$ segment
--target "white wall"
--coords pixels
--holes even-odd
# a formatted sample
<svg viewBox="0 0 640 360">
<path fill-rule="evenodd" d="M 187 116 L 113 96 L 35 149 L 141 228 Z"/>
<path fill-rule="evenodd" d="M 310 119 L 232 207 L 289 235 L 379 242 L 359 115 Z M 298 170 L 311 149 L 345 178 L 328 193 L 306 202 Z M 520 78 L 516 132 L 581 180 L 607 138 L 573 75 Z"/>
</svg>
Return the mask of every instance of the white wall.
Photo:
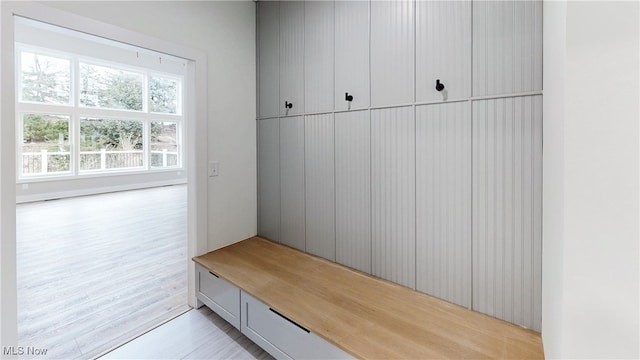
<svg viewBox="0 0 640 360">
<path fill-rule="evenodd" d="M 44 4 L 161 39 L 204 51 L 208 57 L 208 116 L 209 120 L 208 149 L 209 159 L 220 161 L 220 176 L 209 180 L 208 198 L 208 238 L 210 251 L 256 234 L 257 221 L 256 168 L 256 119 L 255 6 L 252 1 L 226 1 L 218 2 L 196 1 L 118 2 L 57 2 L 45 1 Z"/>
<path fill-rule="evenodd" d="M 640 358 L 639 305 L 639 168 L 639 4 L 635 2 L 571 2 L 558 4 L 547 2 L 545 6 L 545 73 L 544 214 L 543 338 L 546 358 Z"/>
<path fill-rule="evenodd" d="M 548 1 L 543 4 L 543 82 L 544 86 L 543 117 L 543 209 L 542 320 L 542 335 L 546 357 L 558 356 L 561 352 L 562 332 L 563 294 L 562 272 L 563 264 L 564 220 L 564 142 L 565 105 L 566 38 L 565 34 L 566 20 L 566 2 L 556 1 Z"/>
</svg>

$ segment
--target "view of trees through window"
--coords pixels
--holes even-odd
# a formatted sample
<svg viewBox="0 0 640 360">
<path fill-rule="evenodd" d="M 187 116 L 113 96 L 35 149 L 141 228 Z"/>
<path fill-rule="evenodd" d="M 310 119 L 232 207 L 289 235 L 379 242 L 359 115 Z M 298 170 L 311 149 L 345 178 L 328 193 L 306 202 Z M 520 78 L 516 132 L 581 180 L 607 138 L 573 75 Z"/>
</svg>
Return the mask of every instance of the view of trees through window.
<svg viewBox="0 0 640 360">
<path fill-rule="evenodd" d="M 71 54 L 67 56 L 55 56 L 35 51 L 21 51 L 19 71 L 20 86 L 18 126 L 22 133 L 22 142 L 20 149 L 21 176 L 59 175 L 122 169 L 154 169 L 181 167 L 180 139 L 182 120 L 181 113 L 181 80 L 178 76 L 164 75 L 138 69 L 132 69 L 116 64 L 94 64 Z M 83 115 L 83 109 L 94 109 L 88 114 Z M 77 76 L 73 70 L 74 66 L 78 71 Z"/>
<path fill-rule="evenodd" d="M 25 114 L 23 117 L 23 142 L 22 146 L 23 164 L 23 173 L 64 173 L 70 171 L 69 117 L 57 115 Z"/>
<path fill-rule="evenodd" d="M 141 111 L 143 108 L 143 82 L 144 78 L 142 74 L 82 63 L 80 63 L 80 104 L 89 107 L 96 107 L 116 109 L 135 110 Z"/>
<path fill-rule="evenodd" d="M 66 59 L 36 54 L 31 52 L 21 52 L 21 64 L 22 80 L 21 84 L 22 96 L 22 100 L 44 103 L 59 104 L 69 104 L 71 97 L 71 62 Z"/>
</svg>

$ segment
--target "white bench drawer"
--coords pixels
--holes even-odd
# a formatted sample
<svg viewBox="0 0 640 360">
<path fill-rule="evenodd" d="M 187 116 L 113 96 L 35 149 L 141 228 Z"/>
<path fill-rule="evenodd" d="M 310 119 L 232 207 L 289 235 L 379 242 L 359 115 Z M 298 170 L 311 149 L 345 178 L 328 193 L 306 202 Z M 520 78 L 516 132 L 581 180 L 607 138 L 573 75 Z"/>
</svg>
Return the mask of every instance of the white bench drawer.
<svg viewBox="0 0 640 360">
<path fill-rule="evenodd" d="M 197 264 L 196 263 L 197 287 L 197 297 L 211 309 L 239 330 L 240 328 L 240 289 Z"/>
<path fill-rule="evenodd" d="M 246 336 L 255 342 L 272 355 L 279 359 L 351 359 L 350 355 L 288 318 L 241 290 L 243 318 L 241 330 Z"/>
</svg>

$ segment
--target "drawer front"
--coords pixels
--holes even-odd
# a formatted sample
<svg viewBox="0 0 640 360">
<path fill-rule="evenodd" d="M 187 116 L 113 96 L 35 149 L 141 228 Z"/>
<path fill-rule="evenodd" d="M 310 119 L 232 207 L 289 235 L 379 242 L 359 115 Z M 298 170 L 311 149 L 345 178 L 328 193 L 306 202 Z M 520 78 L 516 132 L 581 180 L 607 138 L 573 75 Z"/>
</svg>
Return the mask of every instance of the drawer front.
<svg viewBox="0 0 640 360">
<path fill-rule="evenodd" d="M 243 318 L 241 331 L 276 358 L 293 359 L 346 359 L 353 358 L 340 349 L 281 314 L 243 291 L 241 291 Z M 258 342 L 253 338 L 259 338 Z"/>
<path fill-rule="evenodd" d="M 210 308 L 227 321 L 240 330 L 240 289 L 214 274 L 198 264 L 196 264 L 198 290 L 197 297 Z"/>
</svg>

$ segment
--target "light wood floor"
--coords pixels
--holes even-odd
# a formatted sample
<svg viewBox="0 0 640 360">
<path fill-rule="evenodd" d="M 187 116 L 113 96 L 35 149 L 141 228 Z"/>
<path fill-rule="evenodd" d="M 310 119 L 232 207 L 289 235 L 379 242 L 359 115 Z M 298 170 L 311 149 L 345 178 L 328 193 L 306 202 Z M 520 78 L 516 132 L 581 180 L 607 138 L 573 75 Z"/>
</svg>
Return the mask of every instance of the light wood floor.
<svg viewBox="0 0 640 360">
<path fill-rule="evenodd" d="M 190 311 L 126 344 L 101 358 L 102 359 L 264 359 L 269 360 L 273 358 L 267 353 L 224 320 L 206 307 Z"/>
<path fill-rule="evenodd" d="M 187 310 L 187 289 L 186 220 L 186 185 L 181 185 L 17 205 L 17 239 L 18 327 L 19 345 L 48 349 L 47 358 L 92 358 Z"/>
</svg>

